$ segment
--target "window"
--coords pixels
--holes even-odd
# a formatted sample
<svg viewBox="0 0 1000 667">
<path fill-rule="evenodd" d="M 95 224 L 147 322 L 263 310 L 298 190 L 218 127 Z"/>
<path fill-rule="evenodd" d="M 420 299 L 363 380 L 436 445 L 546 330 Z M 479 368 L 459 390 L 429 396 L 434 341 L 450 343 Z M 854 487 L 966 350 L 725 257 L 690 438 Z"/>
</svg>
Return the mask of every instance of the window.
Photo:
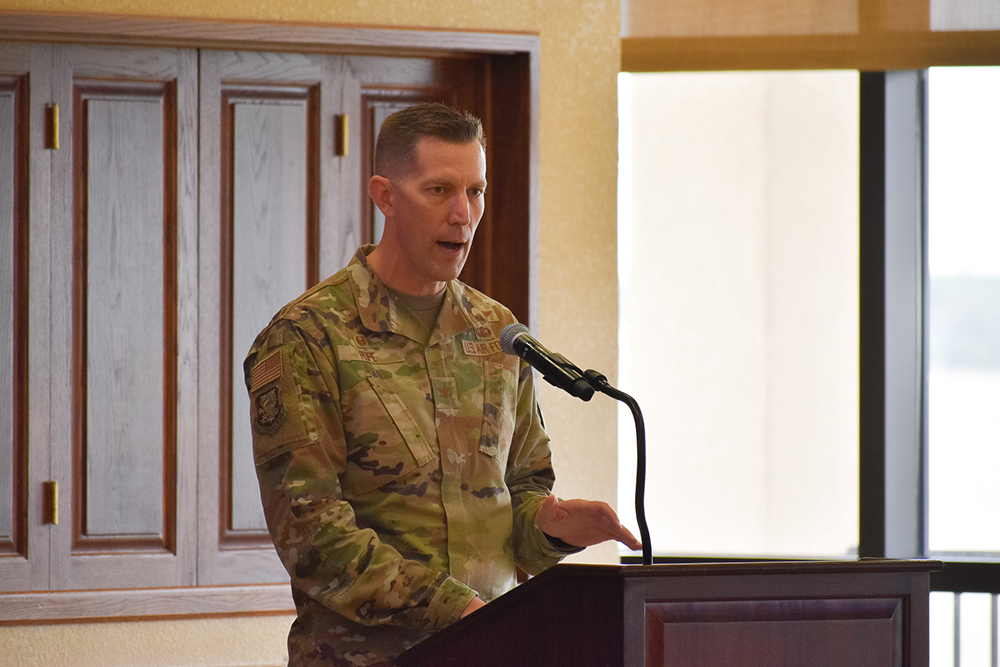
<svg viewBox="0 0 1000 667">
<path fill-rule="evenodd" d="M 1000 67 L 932 68 L 927 73 L 927 302 L 926 323 L 929 348 L 927 356 L 927 448 L 928 466 L 927 553 L 1000 556 L 1000 521 L 983 519 L 1000 516 L 1000 496 L 997 492 L 996 472 L 1000 469 L 1000 185 L 1000 123 Z"/>
<path fill-rule="evenodd" d="M 849 71 L 819 72 L 748 72 L 620 74 L 621 181 L 620 254 L 621 314 L 619 386 L 633 394 L 643 408 L 647 431 L 648 480 L 646 502 L 654 554 L 844 557 L 858 552 L 858 73 Z M 620 510 L 627 525 L 633 518 L 634 432 L 630 413 L 621 414 Z"/>
<path fill-rule="evenodd" d="M 925 85 L 926 262 L 924 271 L 925 397 L 926 517 L 925 554 L 948 561 L 980 561 L 977 579 L 952 588 L 962 593 L 939 591 L 932 594 L 932 665 L 997 665 L 997 592 L 983 581 L 984 568 L 1000 569 L 1000 523 L 1000 500 L 995 477 L 1000 464 L 1000 282 L 1000 165 L 995 161 L 1000 149 L 1000 67 L 929 68 Z M 957 568 L 960 563 L 949 562 L 945 570 Z"/>
</svg>

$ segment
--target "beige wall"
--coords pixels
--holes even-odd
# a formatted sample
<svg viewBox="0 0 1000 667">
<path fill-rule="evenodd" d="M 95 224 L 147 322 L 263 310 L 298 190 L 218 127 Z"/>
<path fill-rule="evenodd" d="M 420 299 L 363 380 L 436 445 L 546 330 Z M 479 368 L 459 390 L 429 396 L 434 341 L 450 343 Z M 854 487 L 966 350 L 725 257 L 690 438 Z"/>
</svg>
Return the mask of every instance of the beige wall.
<svg viewBox="0 0 1000 667">
<path fill-rule="evenodd" d="M 0 0 L 0 9 L 33 12 L 103 13 L 250 20 L 528 32 L 541 35 L 541 281 L 539 338 L 583 367 L 600 369 L 613 380 L 617 362 L 616 219 L 617 130 L 616 79 L 620 61 L 619 0 L 469 0 L 458 2 L 438 0 L 368 1 L 262 0 L 252 3 L 234 0 L 175 0 L 169 4 L 149 0 Z M 260 618 L 235 620 L 150 622 L 133 624 L 61 625 L 32 628 L 0 628 L 0 662 L 16 655 L 21 666 L 144 665 L 273 665 L 282 660 L 283 646 L 276 646 L 289 619 Z M 616 411 L 612 401 L 600 395 L 586 405 L 545 386 L 542 397 L 547 426 L 554 439 L 554 458 L 559 479 L 555 490 L 561 497 L 589 497 L 613 502 L 616 495 Z M 612 563 L 618 553 L 612 544 L 589 550 L 575 559 Z M 197 641 L 208 633 L 219 641 Z"/>
<path fill-rule="evenodd" d="M 263 617 L 110 623 L 0 627 L 0 665 L 14 667 L 221 667 L 284 667 L 286 659 L 285 642 L 291 616 Z"/>
</svg>

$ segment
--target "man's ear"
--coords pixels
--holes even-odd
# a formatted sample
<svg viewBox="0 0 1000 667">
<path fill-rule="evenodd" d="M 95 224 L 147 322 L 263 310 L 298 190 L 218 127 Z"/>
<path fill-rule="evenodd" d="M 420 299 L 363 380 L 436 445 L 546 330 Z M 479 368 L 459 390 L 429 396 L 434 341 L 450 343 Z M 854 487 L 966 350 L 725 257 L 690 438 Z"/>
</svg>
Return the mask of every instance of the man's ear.
<svg viewBox="0 0 1000 667">
<path fill-rule="evenodd" d="M 392 204 L 391 200 L 392 190 L 392 185 L 389 179 L 379 175 L 375 175 L 371 177 L 368 185 L 368 189 L 370 197 L 374 203 L 387 218 L 392 216 Z"/>
</svg>

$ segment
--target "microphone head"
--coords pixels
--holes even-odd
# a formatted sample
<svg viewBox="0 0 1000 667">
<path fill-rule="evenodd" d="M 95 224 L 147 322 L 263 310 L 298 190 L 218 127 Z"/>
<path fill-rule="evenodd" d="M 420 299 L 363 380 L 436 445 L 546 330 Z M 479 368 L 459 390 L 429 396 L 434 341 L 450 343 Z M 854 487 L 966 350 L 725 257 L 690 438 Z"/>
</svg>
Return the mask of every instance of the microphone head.
<svg viewBox="0 0 1000 667">
<path fill-rule="evenodd" d="M 530 334 L 530 330 L 524 324 L 518 323 L 513 323 L 505 327 L 502 331 L 500 337 L 500 344 L 504 352 L 517 356 L 513 346 L 515 340 L 519 335 L 526 334 Z"/>
</svg>

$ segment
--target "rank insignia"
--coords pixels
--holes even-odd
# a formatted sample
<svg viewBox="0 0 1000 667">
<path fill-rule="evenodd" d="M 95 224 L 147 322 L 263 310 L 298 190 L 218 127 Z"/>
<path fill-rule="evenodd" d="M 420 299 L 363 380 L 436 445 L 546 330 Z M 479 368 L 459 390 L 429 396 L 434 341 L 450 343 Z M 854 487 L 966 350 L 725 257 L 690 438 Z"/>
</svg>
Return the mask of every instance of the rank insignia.
<svg viewBox="0 0 1000 667">
<path fill-rule="evenodd" d="M 286 414 L 285 408 L 280 399 L 279 386 L 274 386 L 254 397 L 253 414 L 253 425 L 255 430 L 262 435 L 272 435 L 276 433 L 284 422 Z"/>
</svg>

